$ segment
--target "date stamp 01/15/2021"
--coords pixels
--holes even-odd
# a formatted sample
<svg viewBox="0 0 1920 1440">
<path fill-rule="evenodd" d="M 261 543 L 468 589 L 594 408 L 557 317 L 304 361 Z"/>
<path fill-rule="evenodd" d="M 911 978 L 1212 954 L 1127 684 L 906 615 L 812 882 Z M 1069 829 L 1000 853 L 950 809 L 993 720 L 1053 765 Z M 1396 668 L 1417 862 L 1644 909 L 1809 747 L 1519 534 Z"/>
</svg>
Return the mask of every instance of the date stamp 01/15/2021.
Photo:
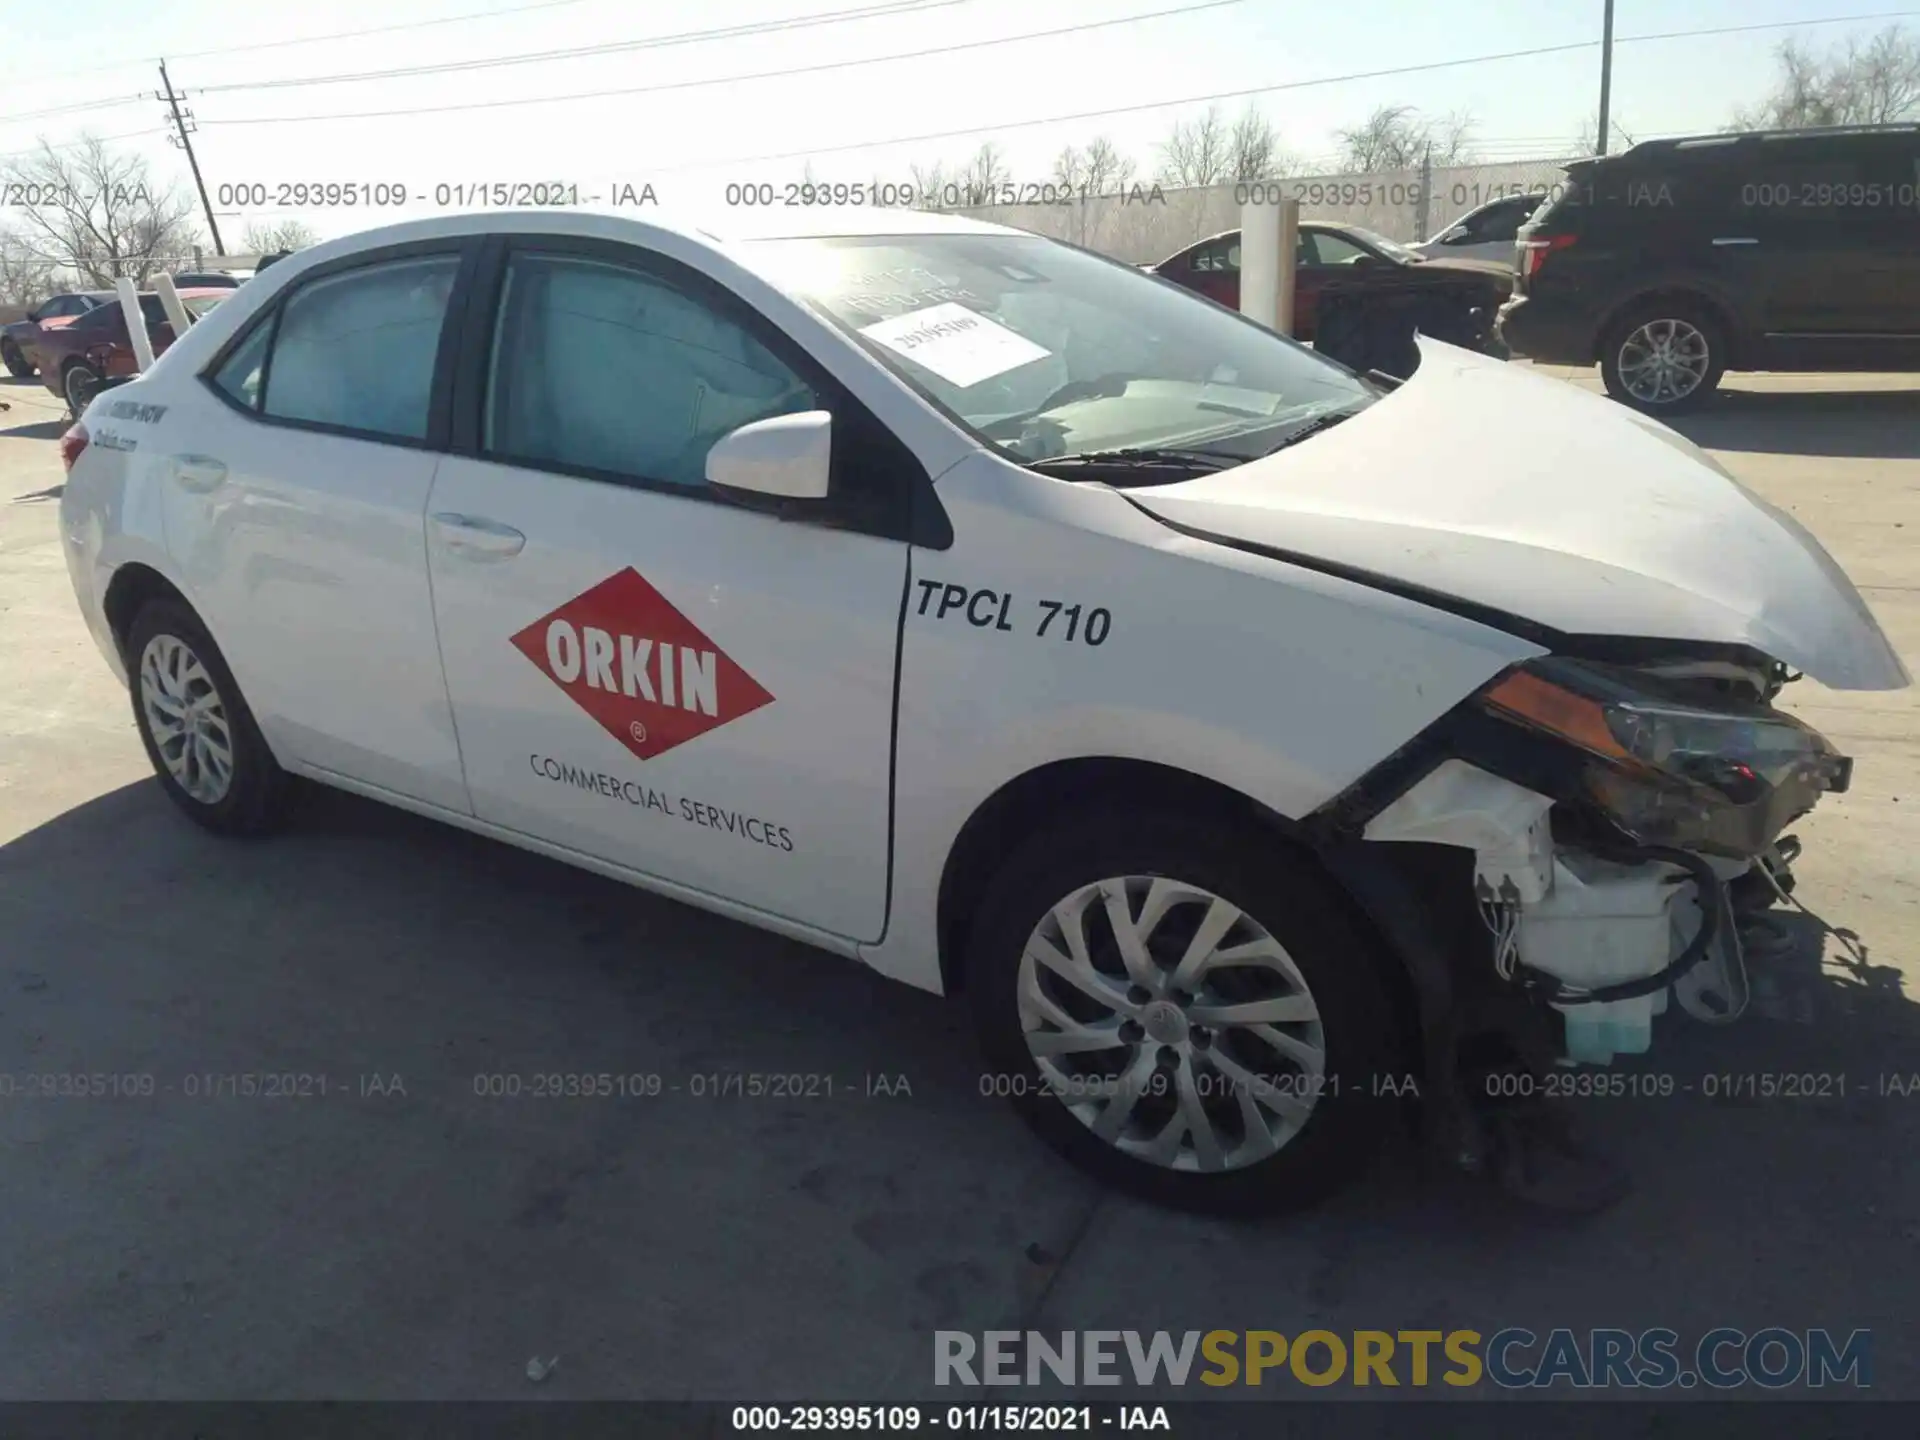
<svg viewBox="0 0 1920 1440">
<path fill-rule="evenodd" d="M 348 1071 L 196 1069 L 165 1076 L 153 1072 L 52 1070 L 0 1072 L 0 1102 L 173 1099 L 196 1100 L 386 1100 L 447 1093 L 485 1101 L 664 1100 L 675 1096 L 696 1100 L 862 1100 L 913 1098 L 913 1083 L 904 1072 L 847 1073 L 710 1070 L 667 1075 L 657 1071 L 546 1071 L 482 1072 L 459 1078 L 436 1076 L 431 1082 L 387 1068 Z"/>
</svg>

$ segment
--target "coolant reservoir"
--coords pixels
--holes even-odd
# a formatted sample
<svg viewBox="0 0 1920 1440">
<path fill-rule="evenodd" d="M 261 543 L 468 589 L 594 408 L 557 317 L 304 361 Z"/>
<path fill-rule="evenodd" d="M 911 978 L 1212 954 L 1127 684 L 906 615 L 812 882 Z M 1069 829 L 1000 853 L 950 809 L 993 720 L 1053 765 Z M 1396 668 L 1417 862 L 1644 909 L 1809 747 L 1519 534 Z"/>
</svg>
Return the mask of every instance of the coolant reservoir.
<svg viewBox="0 0 1920 1440">
<path fill-rule="evenodd" d="M 1523 906 L 1517 947 L 1521 961 L 1572 986 L 1589 989 L 1650 976 L 1667 966 L 1675 952 L 1670 906 L 1690 877 L 1679 867 L 1657 864 L 1619 865 L 1571 850 L 1555 854 L 1550 892 L 1539 903 Z M 1558 1005 L 1566 1019 L 1567 1059 L 1583 1063 L 1608 1064 L 1618 1053 L 1641 1054 L 1650 1048 L 1652 1017 L 1666 1010 L 1666 990 L 1649 995 L 1599 1004 Z"/>
</svg>

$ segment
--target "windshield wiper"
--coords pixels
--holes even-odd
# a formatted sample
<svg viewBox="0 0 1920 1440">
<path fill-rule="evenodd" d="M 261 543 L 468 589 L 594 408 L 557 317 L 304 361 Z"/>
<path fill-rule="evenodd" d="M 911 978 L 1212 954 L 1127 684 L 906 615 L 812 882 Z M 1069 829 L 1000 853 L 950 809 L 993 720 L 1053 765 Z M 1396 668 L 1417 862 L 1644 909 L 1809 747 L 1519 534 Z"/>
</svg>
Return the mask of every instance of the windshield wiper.
<svg viewBox="0 0 1920 1440">
<path fill-rule="evenodd" d="M 1028 462 L 1031 468 L 1153 468 L 1211 472 L 1230 468 L 1243 462 L 1242 458 L 1201 450 L 1173 448 L 1129 448 L 1056 456 Z"/>
<path fill-rule="evenodd" d="M 1366 406 L 1331 411 L 1314 417 L 1284 434 L 1275 444 L 1265 451 L 1263 455 L 1271 455 L 1320 433 L 1350 418 Z"/>
</svg>

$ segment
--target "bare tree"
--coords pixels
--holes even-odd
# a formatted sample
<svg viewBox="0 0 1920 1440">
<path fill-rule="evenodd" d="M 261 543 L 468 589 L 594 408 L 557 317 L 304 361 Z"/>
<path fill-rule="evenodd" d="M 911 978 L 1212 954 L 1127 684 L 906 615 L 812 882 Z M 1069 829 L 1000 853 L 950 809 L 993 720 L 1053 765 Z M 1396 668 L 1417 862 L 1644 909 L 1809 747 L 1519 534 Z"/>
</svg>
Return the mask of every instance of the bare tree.
<svg viewBox="0 0 1920 1440">
<path fill-rule="evenodd" d="M 122 274 L 141 283 L 186 255 L 194 244 L 193 201 L 178 185 L 154 182 L 144 157 L 111 151 L 103 140 L 92 136 L 62 150 L 47 143 L 0 172 L 18 194 L 32 202 L 18 206 L 17 238 L 30 257 L 78 276 L 83 284 L 105 288 Z"/>
<path fill-rule="evenodd" d="M 1123 191 L 1132 180 L 1136 169 L 1134 162 L 1117 148 L 1109 138 L 1102 136 L 1094 139 L 1083 148 L 1067 145 L 1054 160 L 1050 178 L 1056 186 L 1069 189 L 1082 198 L 1110 195 Z"/>
<path fill-rule="evenodd" d="M 255 222 L 246 227 L 242 243 L 244 250 L 257 254 L 264 254 L 299 250 L 317 243 L 320 237 L 310 225 L 300 219 L 287 219 L 275 222 Z"/>
<path fill-rule="evenodd" d="M 1425 119 L 1411 106 L 1379 106 L 1360 126 L 1335 132 L 1341 145 L 1342 167 L 1355 173 L 1417 169 L 1428 156 L 1435 166 L 1451 166 L 1472 162 L 1471 117 L 1464 113 L 1454 113 L 1436 120 Z"/>
<path fill-rule="evenodd" d="M 1012 182 L 1012 175 L 999 148 L 990 141 L 984 142 L 959 172 L 956 180 L 963 202 L 970 205 L 996 204 L 996 194 Z"/>
<path fill-rule="evenodd" d="M 1599 152 L 1597 118 L 1591 118 L 1584 121 L 1575 143 L 1574 154 L 1580 157 L 1593 156 Z M 1617 144 L 1629 147 L 1636 143 L 1635 138 L 1617 118 L 1611 118 L 1609 124 L 1609 148 Z"/>
<path fill-rule="evenodd" d="M 1136 170 L 1135 162 L 1119 150 L 1108 137 L 1100 136 L 1090 142 L 1085 151 L 1086 181 L 1089 195 L 1110 195 L 1124 190 L 1133 180 Z"/>
<path fill-rule="evenodd" d="M 913 164 L 910 169 L 914 190 L 913 209 L 936 211 L 951 208 L 949 192 L 950 181 L 944 162 L 936 162 L 930 165 Z"/>
<path fill-rule="evenodd" d="M 1251 181 L 1277 178 L 1287 173 L 1295 163 L 1282 149 L 1277 131 L 1265 115 L 1250 104 L 1232 128 L 1228 141 L 1227 178 L 1237 181 Z"/>
<path fill-rule="evenodd" d="M 56 267 L 31 252 L 17 236 L 9 232 L 0 232 L 0 307 L 29 306 L 37 303 L 56 287 Z"/>
<path fill-rule="evenodd" d="M 1087 193 L 1087 158 L 1085 152 L 1070 144 L 1063 148 L 1055 158 L 1049 174 L 1050 181 L 1056 188 L 1063 189 L 1078 197 L 1084 197 Z"/>
<path fill-rule="evenodd" d="M 1893 123 L 1920 114 L 1920 41 L 1898 25 L 1884 30 L 1863 45 L 1857 36 L 1822 58 L 1793 38 L 1782 43 L 1776 52 L 1778 71 L 1772 92 L 1756 105 L 1736 111 L 1732 125 L 1737 129 L 1791 129 Z"/>
<path fill-rule="evenodd" d="M 1217 106 L 1212 106 L 1199 118 L 1176 122 L 1168 138 L 1161 146 L 1162 158 L 1158 174 L 1159 182 L 1171 188 L 1194 188 L 1214 185 L 1231 176 L 1233 137 Z"/>
</svg>

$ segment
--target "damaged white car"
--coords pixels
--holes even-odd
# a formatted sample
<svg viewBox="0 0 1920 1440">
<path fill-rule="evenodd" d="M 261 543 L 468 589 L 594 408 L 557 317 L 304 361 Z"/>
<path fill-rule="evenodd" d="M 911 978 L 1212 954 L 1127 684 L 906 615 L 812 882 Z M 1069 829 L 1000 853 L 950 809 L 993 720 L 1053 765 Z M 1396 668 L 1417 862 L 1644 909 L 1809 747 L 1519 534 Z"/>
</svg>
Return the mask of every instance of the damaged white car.
<svg viewBox="0 0 1920 1440">
<path fill-rule="evenodd" d="M 814 943 L 970 1005 L 985 1056 L 980 1093 L 1007 1097 L 1059 1151 L 1114 1183 L 1165 1203 L 1243 1213 L 1309 1201 L 1352 1174 L 1412 1089 L 1446 1154 L 1485 1165 L 1501 1143 L 1480 1117 L 1487 1066 L 1598 1063 L 1647 1049 L 1657 1015 L 1738 1013 L 1743 915 L 1786 883 L 1781 829 L 1849 779 L 1850 761 L 1773 702 L 1795 671 L 1837 688 L 1897 689 L 1910 678 L 1855 590 L 1814 539 L 1670 431 L 1566 385 L 1430 342 L 1411 382 L 1375 384 L 1175 286 L 1068 246 L 959 218 L 874 212 L 772 216 L 783 235 L 729 236 L 586 213 L 479 214 L 395 226 L 302 250 L 237 292 L 133 382 L 100 395 L 66 438 L 65 548 L 77 596 L 171 799 L 212 830 L 257 833 L 282 816 L 292 776 L 358 791 Z M 828 1016 L 858 1057 L 860 1017 Z"/>
</svg>

